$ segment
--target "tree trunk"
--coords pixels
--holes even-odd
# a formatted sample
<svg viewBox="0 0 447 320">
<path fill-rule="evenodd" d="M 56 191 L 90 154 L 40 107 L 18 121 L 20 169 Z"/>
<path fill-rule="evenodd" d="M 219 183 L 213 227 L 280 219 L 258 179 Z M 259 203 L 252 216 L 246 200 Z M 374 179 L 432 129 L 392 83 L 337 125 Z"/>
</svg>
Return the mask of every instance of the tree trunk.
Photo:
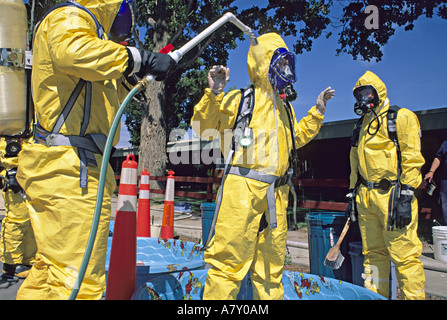
<svg viewBox="0 0 447 320">
<path fill-rule="evenodd" d="M 166 175 L 165 170 L 167 163 L 166 142 L 167 144 L 166 131 L 166 127 L 164 119 L 163 108 L 165 104 L 164 91 L 164 82 L 155 82 L 150 83 L 147 89 L 148 104 L 147 104 L 143 114 L 140 137 L 141 136 L 139 152 L 139 172 L 143 171 L 146 167 L 151 176 L 162 176 Z M 155 181 L 151 181 L 151 188 L 160 189 L 164 188 L 164 184 Z"/>
<path fill-rule="evenodd" d="M 152 81 L 148 86 L 146 90 L 148 101 L 142 116 L 142 120 L 140 136 L 139 161 L 139 172 L 143 171 L 146 167 L 151 176 L 166 176 L 167 154 L 166 150 L 167 140 L 167 128 L 163 111 L 166 104 L 165 93 L 165 86 L 163 82 L 156 81 Z M 169 35 L 167 31 L 167 25 L 166 0 L 158 0 L 156 9 L 158 18 L 155 28 L 154 39 L 154 51 L 159 51 L 167 44 Z M 150 187 L 157 189 L 163 189 L 165 184 L 160 182 L 151 180 Z"/>
</svg>

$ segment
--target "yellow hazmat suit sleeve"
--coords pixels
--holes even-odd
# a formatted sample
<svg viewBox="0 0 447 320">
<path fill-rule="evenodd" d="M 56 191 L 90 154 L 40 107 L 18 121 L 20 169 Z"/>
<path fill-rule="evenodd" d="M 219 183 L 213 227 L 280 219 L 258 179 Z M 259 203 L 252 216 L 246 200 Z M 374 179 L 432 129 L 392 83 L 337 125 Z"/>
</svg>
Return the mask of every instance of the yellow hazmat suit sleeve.
<svg viewBox="0 0 447 320">
<path fill-rule="evenodd" d="M 191 125 L 194 132 L 206 140 L 211 140 L 216 138 L 219 134 L 223 135 L 225 129 L 232 129 L 235 123 L 238 109 L 241 97 L 240 90 L 233 90 L 225 96 L 223 92 L 217 96 L 213 94 L 209 88 L 207 88 L 204 95 L 197 105 L 194 108 L 194 113 L 191 119 Z"/>
<path fill-rule="evenodd" d="M 422 181 L 421 167 L 424 165 L 425 161 L 421 153 L 421 136 L 420 138 L 421 131 L 419 121 L 416 115 L 408 109 L 402 108 L 399 111 L 396 123 L 398 139 L 401 150 L 402 160 L 402 165 L 401 184 L 408 185 L 414 188 L 418 188 Z"/>
<path fill-rule="evenodd" d="M 74 76 L 78 78 L 82 78 L 87 81 L 100 81 L 120 78 L 127 67 L 128 55 L 125 47 L 110 41 L 105 41 L 97 37 L 95 25 L 91 17 L 86 12 L 75 7 L 70 6 L 58 9 L 53 12 L 44 20 L 39 28 L 40 34 L 46 36 L 48 50 L 55 67 L 62 73 Z"/>
<path fill-rule="evenodd" d="M 17 179 L 27 194 L 27 203 L 38 249 L 34 266 L 17 293 L 17 299 L 68 299 L 83 259 L 95 210 L 102 155 L 94 154 L 97 166 L 88 162 L 87 188 L 80 188 L 80 160 L 77 148 L 66 146 L 47 146 L 40 144 L 30 144 L 20 152 Z M 75 87 L 81 78 L 92 83 L 91 113 L 85 134 L 95 133 L 107 136 L 119 106 L 119 80 L 127 66 L 128 60 L 127 49 L 111 41 L 98 39 L 93 19 L 81 9 L 70 6 L 57 9 L 49 14 L 42 22 L 35 36 L 33 51 L 33 74 L 32 78 L 33 94 L 37 119 L 44 129 L 51 131 Z M 77 299 L 101 299 L 105 289 L 105 267 L 111 208 L 111 198 L 116 186 L 113 170 L 108 167 L 100 220 L 92 254 Z M 78 2 L 92 12 L 108 33 L 123 0 L 79 0 Z M 82 91 L 59 132 L 64 135 L 80 135 L 84 113 L 85 90 Z M 114 145 L 119 141 L 119 128 L 114 139 Z"/>
<path fill-rule="evenodd" d="M 102 117 L 91 117 L 86 134 L 93 133 L 102 133 L 107 135 L 117 109 L 119 79 L 127 68 L 128 60 L 127 50 L 124 46 L 98 38 L 94 21 L 86 12 L 75 7 L 67 6 L 53 11 L 42 21 L 36 34 L 33 52 L 34 57 L 32 85 L 37 119 L 44 129 L 51 131 L 58 117 L 69 98 L 80 78 L 93 82 L 92 89 L 93 93 L 101 90 L 102 94 L 93 94 L 92 101 L 92 112 L 102 113 Z M 84 94 L 83 90 L 59 133 L 67 135 L 78 135 L 83 115 Z M 104 1 L 94 0 L 84 5 L 99 17 L 103 16 L 99 8 L 111 14 L 117 11 L 121 2 L 116 0 L 100 5 L 96 10 L 94 5 Z M 100 20 L 106 31 L 111 27 Z M 113 141 L 115 145 L 119 140 L 118 133 Z"/>
<path fill-rule="evenodd" d="M 255 143 L 252 150 L 237 150 L 235 156 L 235 164 L 254 169 L 265 169 L 265 167 L 273 167 L 271 174 L 283 175 L 288 167 L 288 157 L 292 147 L 292 136 L 289 126 L 289 122 L 284 103 L 277 97 L 277 130 L 273 110 L 272 102 L 268 101 L 263 104 L 257 101 L 263 101 L 263 91 L 259 88 L 255 88 L 255 95 L 256 105 L 250 126 L 253 130 Z M 210 89 L 206 89 L 203 97 L 195 107 L 191 123 L 192 129 L 205 140 L 210 140 L 220 137 L 220 142 L 224 157 L 226 157 L 231 146 L 232 138 L 232 132 L 235 122 L 241 98 L 241 90 L 234 90 L 225 95 L 221 93 L 218 97 L 211 93 Z M 302 147 L 313 139 L 319 133 L 324 116 L 318 113 L 315 106 L 309 110 L 308 115 L 298 122 L 292 108 L 292 114 L 294 125 L 296 144 L 298 148 Z M 270 154 L 276 154 L 276 140 L 281 140 L 278 147 L 279 157 L 275 158 Z M 240 160 L 243 156 L 242 153 L 248 153 L 248 159 Z M 262 98 L 256 98 L 256 94 L 260 94 Z"/>
<path fill-rule="evenodd" d="M 295 133 L 294 133 L 296 141 L 297 147 L 300 148 L 308 143 L 317 135 L 321 128 L 322 123 L 324 120 L 324 115 L 322 115 L 317 111 L 315 106 L 308 111 L 308 115 L 304 118 L 298 122 L 295 115 L 294 110 L 292 109 L 294 121 L 295 121 L 294 125 Z"/>
</svg>

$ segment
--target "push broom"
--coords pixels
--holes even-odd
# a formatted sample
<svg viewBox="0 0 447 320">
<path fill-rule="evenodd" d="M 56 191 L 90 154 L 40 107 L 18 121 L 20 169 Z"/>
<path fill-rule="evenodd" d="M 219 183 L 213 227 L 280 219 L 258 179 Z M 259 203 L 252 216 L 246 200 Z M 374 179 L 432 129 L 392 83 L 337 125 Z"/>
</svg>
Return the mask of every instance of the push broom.
<svg viewBox="0 0 447 320">
<path fill-rule="evenodd" d="M 339 269 L 342 264 L 344 260 L 344 256 L 341 254 L 340 250 L 340 246 L 345 236 L 349 229 L 349 227 L 351 223 L 351 218 L 349 217 L 345 224 L 345 225 L 341 233 L 337 242 L 328 252 L 325 259 L 324 264 L 326 266 L 332 269 Z"/>
</svg>

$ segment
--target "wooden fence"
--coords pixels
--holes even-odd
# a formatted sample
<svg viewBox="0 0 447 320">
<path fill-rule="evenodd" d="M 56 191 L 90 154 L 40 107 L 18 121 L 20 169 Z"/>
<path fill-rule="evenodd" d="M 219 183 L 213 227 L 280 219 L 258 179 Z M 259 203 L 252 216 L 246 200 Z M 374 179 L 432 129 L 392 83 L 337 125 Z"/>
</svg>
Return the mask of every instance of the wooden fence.
<svg viewBox="0 0 447 320">
<path fill-rule="evenodd" d="M 175 176 L 175 183 L 195 183 L 206 184 L 206 193 L 180 190 L 177 187 L 175 191 L 175 196 L 197 199 L 201 199 L 207 202 L 211 202 L 215 200 L 217 194 L 213 192 L 213 185 L 221 183 L 221 178 L 213 177 L 201 177 L 179 176 Z M 340 188 L 346 190 L 349 188 L 349 181 L 346 179 L 292 179 L 296 190 L 307 187 L 324 188 Z M 342 212 L 346 209 L 347 203 L 345 202 L 327 201 L 303 200 L 298 199 L 297 207 L 303 208 L 333 211 L 338 211 Z M 432 209 L 424 207 L 420 209 L 420 214 L 423 214 L 426 219 L 429 219 Z M 153 180 L 165 182 L 167 180 L 167 176 L 150 176 L 150 180 Z M 165 189 L 151 189 L 150 192 L 157 194 L 165 194 Z M 117 184 L 121 176 L 117 175 L 116 174 Z M 423 183 L 418 189 L 424 189 Z"/>
</svg>

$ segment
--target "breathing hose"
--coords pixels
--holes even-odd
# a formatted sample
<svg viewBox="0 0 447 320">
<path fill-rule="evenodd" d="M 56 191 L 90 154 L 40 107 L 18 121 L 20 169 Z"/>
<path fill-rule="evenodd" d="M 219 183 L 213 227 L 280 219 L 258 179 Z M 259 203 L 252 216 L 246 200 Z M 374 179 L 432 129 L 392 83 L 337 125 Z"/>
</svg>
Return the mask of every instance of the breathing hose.
<svg viewBox="0 0 447 320">
<path fill-rule="evenodd" d="M 68 300 L 75 300 L 85 275 L 86 270 L 91 256 L 96 236 L 100 218 L 109 159 L 111 153 L 113 140 L 125 109 L 134 96 L 146 87 L 155 78 L 151 75 L 148 75 L 141 80 L 137 84 L 129 93 L 121 104 L 113 121 L 108 135 L 103 155 L 98 186 L 97 197 L 93 219 L 89 237 L 84 255 L 77 277 L 75 281 L 70 295 Z M 227 13 L 179 49 L 168 54 L 177 62 L 188 52 L 203 40 L 227 22 L 231 22 L 235 25 L 247 35 L 248 35 L 252 45 L 257 45 L 257 40 L 252 30 L 235 17 L 233 13 Z"/>
</svg>

